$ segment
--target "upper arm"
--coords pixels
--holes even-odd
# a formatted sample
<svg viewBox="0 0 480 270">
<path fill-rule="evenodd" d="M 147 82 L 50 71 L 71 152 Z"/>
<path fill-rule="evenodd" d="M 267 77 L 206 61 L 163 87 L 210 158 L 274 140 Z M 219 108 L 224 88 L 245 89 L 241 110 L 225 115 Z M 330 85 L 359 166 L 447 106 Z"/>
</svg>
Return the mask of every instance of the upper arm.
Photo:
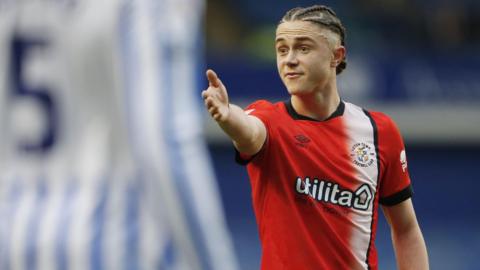
<svg viewBox="0 0 480 270">
<path fill-rule="evenodd" d="M 379 155 L 381 163 L 380 166 L 380 203 L 383 205 L 387 205 L 391 206 L 396 205 L 409 198 L 414 194 L 411 186 L 411 182 L 408 170 L 404 143 L 402 137 L 398 128 L 391 118 L 384 114 L 380 113 L 372 113 L 376 123 L 378 132 L 378 139 Z"/>
<path fill-rule="evenodd" d="M 408 199 L 400 203 L 392 206 L 383 206 L 382 208 L 385 216 L 391 228 L 393 233 L 400 234 L 418 226 L 417 220 L 411 199 Z"/>
<path fill-rule="evenodd" d="M 255 126 L 254 137 L 254 146 L 255 144 L 257 150 L 255 151 L 257 152 L 261 149 L 266 139 L 267 133 L 265 125 L 260 119 L 254 116 L 252 116 L 248 115 L 248 118 L 252 121 L 254 128 Z"/>
<path fill-rule="evenodd" d="M 244 144 L 240 144 L 234 141 L 234 145 L 239 152 L 243 154 L 249 155 L 253 155 L 259 152 L 262 148 L 266 140 L 267 135 L 267 131 L 264 123 L 260 119 L 256 117 L 251 115 L 247 115 L 248 126 L 251 128 L 251 140 Z"/>
</svg>

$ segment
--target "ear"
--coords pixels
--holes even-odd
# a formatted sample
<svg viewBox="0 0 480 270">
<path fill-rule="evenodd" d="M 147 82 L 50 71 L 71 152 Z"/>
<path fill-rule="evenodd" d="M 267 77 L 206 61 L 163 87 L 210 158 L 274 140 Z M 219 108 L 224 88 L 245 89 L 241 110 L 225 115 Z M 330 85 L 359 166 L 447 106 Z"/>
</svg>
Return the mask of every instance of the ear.
<svg viewBox="0 0 480 270">
<path fill-rule="evenodd" d="M 339 46 L 333 50 L 333 57 L 331 62 L 331 66 L 332 68 L 336 68 L 342 61 L 345 57 L 346 53 L 346 50 L 344 46 Z"/>
</svg>

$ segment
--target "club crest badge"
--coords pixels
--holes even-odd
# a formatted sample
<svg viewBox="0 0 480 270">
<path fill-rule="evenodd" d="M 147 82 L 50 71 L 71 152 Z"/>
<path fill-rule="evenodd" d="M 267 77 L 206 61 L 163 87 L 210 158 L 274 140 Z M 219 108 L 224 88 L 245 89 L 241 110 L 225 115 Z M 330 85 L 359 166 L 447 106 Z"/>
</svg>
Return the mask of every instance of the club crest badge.
<svg viewBox="0 0 480 270">
<path fill-rule="evenodd" d="M 350 155 L 352 158 L 354 164 L 361 167 L 368 167 L 372 165 L 374 163 L 375 159 L 375 155 L 373 147 L 365 143 L 357 143 L 352 146 Z"/>
</svg>

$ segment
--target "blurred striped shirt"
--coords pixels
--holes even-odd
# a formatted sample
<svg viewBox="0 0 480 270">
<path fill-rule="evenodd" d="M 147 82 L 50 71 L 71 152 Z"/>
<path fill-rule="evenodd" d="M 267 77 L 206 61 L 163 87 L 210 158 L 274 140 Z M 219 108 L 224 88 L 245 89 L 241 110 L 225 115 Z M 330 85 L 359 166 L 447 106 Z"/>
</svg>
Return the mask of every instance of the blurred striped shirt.
<svg viewBox="0 0 480 270">
<path fill-rule="evenodd" d="M 37 0 L 33 1 L 0 1 L 0 269 L 82 269 L 237 269 L 231 242 L 226 228 L 216 184 L 203 141 L 197 91 L 202 39 L 201 26 L 204 2 L 199 0 L 81 0 Z"/>
</svg>

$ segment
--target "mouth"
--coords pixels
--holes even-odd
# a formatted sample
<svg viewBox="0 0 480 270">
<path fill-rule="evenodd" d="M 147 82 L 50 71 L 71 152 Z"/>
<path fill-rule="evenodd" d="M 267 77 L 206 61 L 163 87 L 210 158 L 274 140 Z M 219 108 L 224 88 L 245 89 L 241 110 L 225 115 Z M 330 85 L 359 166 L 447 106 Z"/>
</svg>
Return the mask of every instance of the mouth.
<svg viewBox="0 0 480 270">
<path fill-rule="evenodd" d="M 289 72 L 284 74 L 285 78 L 292 79 L 294 79 L 299 77 L 304 73 L 296 72 Z"/>
</svg>

